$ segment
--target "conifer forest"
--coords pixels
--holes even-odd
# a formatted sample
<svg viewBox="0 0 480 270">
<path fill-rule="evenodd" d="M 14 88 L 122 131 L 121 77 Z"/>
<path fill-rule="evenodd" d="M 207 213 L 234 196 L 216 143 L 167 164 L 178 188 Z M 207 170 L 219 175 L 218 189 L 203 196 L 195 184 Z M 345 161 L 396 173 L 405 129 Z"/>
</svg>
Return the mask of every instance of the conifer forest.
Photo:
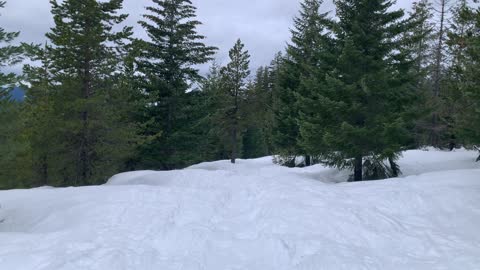
<svg viewBox="0 0 480 270">
<path fill-rule="evenodd" d="M 141 170 L 175 170 L 208 161 L 250 159 L 273 155 L 277 164 L 288 167 L 306 167 L 319 164 L 351 172 L 348 181 L 374 180 L 397 177 L 403 172 L 398 160 L 403 151 L 428 147 L 449 151 L 460 148 L 475 150 L 480 144 L 480 9 L 477 2 L 465 0 L 418 0 L 407 10 L 395 8 L 393 0 L 334 0 L 334 11 L 325 10 L 323 0 L 303 0 L 290 28 L 290 37 L 283 51 L 272 52 L 271 62 L 252 70 L 250 51 L 240 35 L 230 49 L 227 63 L 216 62 L 217 44 L 207 44 L 206 36 L 197 29 L 204 23 L 197 19 L 197 7 L 189 0 L 152 0 L 138 23 L 148 38 L 134 38 L 133 27 L 125 24 L 128 15 L 123 8 L 123 0 L 49 0 L 54 25 L 47 33 L 43 45 L 22 42 L 21 33 L 0 28 L 0 83 L 0 189 L 27 188 L 43 186 L 66 187 L 104 184 L 112 176 L 121 172 Z M 12 91 L 19 88 L 26 92 L 22 102 L 12 98 Z M 22 65 L 23 73 L 8 72 L 9 67 Z M 8 2 L 0 1 L 1 13 L 9 12 Z M 200 71 L 199 65 L 210 65 L 208 74 Z"/>
<path fill-rule="evenodd" d="M 480 0 L 0 0 L 0 270 L 480 270 Z"/>
</svg>

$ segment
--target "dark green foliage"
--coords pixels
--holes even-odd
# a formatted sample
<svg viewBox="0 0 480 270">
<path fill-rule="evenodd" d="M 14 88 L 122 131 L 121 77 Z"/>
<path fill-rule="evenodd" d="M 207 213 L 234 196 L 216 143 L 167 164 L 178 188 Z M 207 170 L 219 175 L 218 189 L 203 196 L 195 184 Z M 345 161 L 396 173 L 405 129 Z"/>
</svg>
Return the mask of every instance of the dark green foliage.
<svg viewBox="0 0 480 270">
<path fill-rule="evenodd" d="M 434 112 L 432 100 L 433 89 L 434 53 L 433 48 L 433 44 L 435 37 L 435 26 L 432 20 L 434 16 L 432 3 L 428 0 L 422 0 L 413 3 L 412 10 L 409 14 L 409 22 L 411 27 L 402 38 L 402 44 L 404 44 L 404 49 L 409 51 L 414 61 L 412 68 L 412 72 L 415 77 L 415 85 L 419 101 L 418 105 L 415 109 L 420 117 L 411 131 L 415 137 L 415 147 L 420 147 L 429 144 L 429 137 L 432 132 L 432 113 Z"/>
<path fill-rule="evenodd" d="M 126 27 L 116 32 L 112 29 L 124 21 L 128 15 L 117 14 L 122 7 L 122 0 L 112 0 L 105 2 L 99 2 L 95 0 L 68 0 L 61 3 L 51 0 L 55 26 L 47 35 L 51 44 L 38 52 L 37 57 L 47 59 L 41 68 L 31 68 L 27 73 L 30 77 L 32 87 L 29 91 L 33 96 L 28 100 L 32 126 L 29 133 L 32 141 L 33 167 L 39 178 L 38 183 L 64 186 L 69 185 L 83 185 L 104 183 L 109 177 L 120 170 L 133 149 L 136 138 L 134 126 L 127 122 L 123 111 L 126 100 L 119 76 L 114 73 L 121 70 L 126 48 L 125 43 L 131 35 L 131 28 Z M 55 145 L 47 142 L 53 138 Z"/>
<path fill-rule="evenodd" d="M 21 135 L 23 124 L 21 116 L 21 111 L 22 105 L 12 100 L 10 94 L 11 89 L 18 81 L 17 75 L 10 73 L 4 73 L 3 69 L 7 67 L 18 63 L 22 58 L 22 54 L 24 50 L 23 46 L 15 46 L 10 44 L 18 37 L 19 32 L 8 32 L 0 27 L 0 41 L 3 45 L 0 49 L 0 68 L 3 70 L 0 73 L 0 169 L 0 189 L 15 187 L 21 187 L 22 185 L 19 173 L 23 168 L 20 159 L 25 153 L 27 146 Z M 0 8 L 4 8 L 6 3 L 0 0 Z"/>
<path fill-rule="evenodd" d="M 204 45 L 205 37 L 197 33 L 196 9 L 190 0 L 154 0 L 139 24 L 145 29 L 149 40 L 131 40 L 132 28 L 121 26 L 127 16 L 119 13 L 123 0 L 51 0 L 55 25 L 47 35 L 48 41 L 43 48 L 24 44 L 17 46 L 10 45 L 19 33 L 10 33 L 0 28 L 0 68 L 18 64 L 25 53 L 40 65 L 25 66 L 22 81 L 14 74 L 0 74 L 0 189 L 47 185 L 58 186 L 100 184 L 117 172 L 141 169 L 177 169 L 201 162 L 224 159 L 251 158 L 273 155 L 278 163 L 291 167 L 321 163 L 341 169 L 353 170 L 352 180 L 373 180 L 397 177 L 401 172 L 397 161 L 402 150 L 430 144 L 453 149 L 459 145 L 478 150 L 480 142 L 480 33 L 480 10 L 468 4 L 467 0 L 456 1 L 446 28 L 449 8 L 441 10 L 441 28 L 436 30 L 430 0 L 416 1 L 408 17 L 401 11 L 395 11 L 391 0 L 336 0 L 336 18 L 320 11 L 322 0 L 303 0 L 299 16 L 294 21 L 291 40 L 284 55 L 278 53 L 270 66 L 259 68 L 250 82 L 250 56 L 239 39 L 229 53 L 230 62 L 222 68 L 214 63 L 206 79 L 199 74 L 198 66 L 211 61 L 216 48 Z M 9 98 L 9 91 L 20 81 L 26 82 L 26 102 L 18 103 Z M 448 50 L 443 47 L 448 32 Z"/>
<path fill-rule="evenodd" d="M 445 82 L 446 76 L 445 72 L 448 65 L 448 56 L 445 45 L 449 26 L 449 12 L 451 9 L 452 0 L 438 0 L 436 3 L 436 8 L 435 10 L 437 14 L 436 23 L 435 44 L 434 46 L 432 82 L 432 92 L 428 102 L 429 108 L 431 112 L 430 126 L 428 126 L 428 145 L 429 145 L 439 148 L 445 148 L 445 136 L 449 131 L 451 119 L 447 112 L 447 108 L 449 105 L 444 98 L 445 92 Z"/>
<path fill-rule="evenodd" d="M 273 107 L 273 99 L 276 69 L 275 62 L 273 62 L 271 66 L 265 67 L 260 67 L 257 71 L 254 81 L 250 84 L 250 88 L 247 92 L 247 114 L 248 121 L 247 128 L 243 140 L 243 158 L 256 158 L 274 154 L 274 147 L 272 135 L 274 118 Z"/>
<path fill-rule="evenodd" d="M 234 46 L 229 52 L 230 62 L 220 70 L 221 78 L 221 90 L 219 94 L 220 105 L 215 117 L 216 121 L 220 128 L 222 141 L 223 141 L 230 153 L 231 162 L 235 163 L 240 154 L 242 135 L 246 127 L 247 111 L 246 103 L 248 86 L 246 80 L 250 74 L 249 66 L 250 58 L 248 51 L 244 50 L 244 45 L 239 39 Z"/>
<path fill-rule="evenodd" d="M 17 64 L 21 61 L 24 50 L 24 46 L 17 46 L 10 44 L 19 36 L 20 32 L 8 32 L 4 29 L 0 27 L 0 41 L 3 45 L 0 49 L 0 68 L 4 69 L 3 68 Z M 0 99 L 7 97 L 9 91 L 17 81 L 16 75 L 12 73 L 8 73 L 0 72 L 0 82 L 2 86 L 0 90 Z M 0 8 L 4 8 L 6 3 L 5 1 L 0 1 Z"/>
<path fill-rule="evenodd" d="M 431 21 L 433 17 L 432 8 L 432 3 L 428 0 L 421 0 L 418 2 L 414 2 L 412 8 L 409 14 L 409 22 L 411 27 L 402 38 L 407 47 L 411 50 L 415 61 L 414 69 L 418 74 L 419 84 L 425 83 L 425 81 L 431 76 L 432 68 L 431 67 L 433 54 L 432 53 L 432 42 L 434 38 L 434 25 Z"/>
<path fill-rule="evenodd" d="M 312 89 L 301 85 L 301 79 L 310 76 L 318 64 L 319 50 L 323 50 L 325 25 L 329 23 L 327 19 L 327 14 L 321 14 L 319 10 L 322 2 L 318 0 L 306 0 L 302 3 L 300 14 L 294 21 L 294 27 L 291 32 L 292 36 L 291 43 L 288 45 L 286 55 L 282 60 L 278 68 L 275 89 L 275 104 L 274 108 L 275 116 L 275 124 L 273 132 L 273 139 L 277 153 L 285 157 L 293 157 L 301 155 L 308 155 L 306 149 L 299 143 L 300 137 L 300 131 L 299 120 L 300 116 L 299 105 L 297 101 L 298 95 L 308 97 Z"/>
<path fill-rule="evenodd" d="M 469 7 L 465 2 L 461 2 L 457 7 L 454 13 L 454 23 L 452 29 L 449 34 L 448 46 L 454 57 L 454 60 L 448 74 L 448 93 L 447 97 L 452 106 L 452 113 L 454 120 L 455 133 L 458 137 L 458 141 L 467 147 L 471 147 L 480 144 L 480 86 L 480 34 L 478 30 L 480 27 L 480 9 Z"/>
<path fill-rule="evenodd" d="M 0 100 L 6 102 L 10 95 L 9 93 L 18 81 L 17 76 L 13 73 L 4 73 L 3 70 L 4 68 L 17 64 L 22 60 L 22 55 L 24 52 L 24 46 L 15 46 L 11 43 L 19 36 L 20 32 L 8 32 L 4 29 L 0 27 L 0 41 L 3 45 L 0 49 L 0 67 L 2 70 L 0 73 Z M 6 3 L 5 1 L 0 1 L 0 8 L 4 8 Z"/>
<path fill-rule="evenodd" d="M 389 1 L 366 0 L 358 1 L 345 0 L 336 2 L 339 21 L 333 29 L 336 39 L 336 45 L 340 52 L 337 62 L 329 68 L 332 51 L 327 50 L 319 53 L 326 56 L 324 61 L 319 64 L 319 74 L 313 82 L 306 80 L 307 89 L 316 88 L 311 98 L 303 96 L 303 116 L 301 127 L 303 144 L 307 151 L 321 157 L 326 164 L 340 168 L 354 168 L 354 180 L 358 181 L 370 176 L 363 173 L 364 161 L 369 159 L 375 170 L 383 168 L 376 161 L 394 159 L 408 142 L 409 138 L 408 127 L 412 117 L 409 109 L 415 96 L 411 71 L 412 60 L 410 56 L 401 46 L 399 41 L 402 35 L 408 31 L 409 23 L 402 21 L 403 11 L 388 11 L 393 4 Z M 327 65 L 325 78 L 321 69 Z M 376 171 L 372 176 L 382 175 Z"/>
<path fill-rule="evenodd" d="M 262 157 L 268 155 L 268 151 L 267 144 L 265 141 L 266 137 L 262 129 L 255 127 L 250 127 L 246 129 L 243 135 L 243 139 L 242 146 L 243 146 L 242 157 L 244 159 L 249 159 Z"/>
<path fill-rule="evenodd" d="M 138 69 L 142 74 L 141 86 L 147 97 L 146 109 L 143 117 L 144 129 L 144 134 L 153 138 L 150 142 L 142 147 L 138 164 L 138 168 L 165 169 L 171 169 L 183 167 L 191 162 L 185 159 L 196 140 L 194 134 L 189 134 L 191 126 L 197 121 L 191 113 L 191 108 L 196 102 L 196 95 L 187 93 L 193 83 L 198 81 L 202 78 L 194 66 L 208 62 L 217 48 L 206 46 L 201 42 L 206 38 L 198 34 L 196 30 L 201 23 L 195 19 L 196 15 L 196 9 L 189 0 L 153 0 L 153 6 L 147 8 L 148 14 L 144 15 L 145 21 L 141 21 L 140 25 L 147 31 L 150 41 L 137 41 L 137 48 L 140 52 L 137 63 Z"/>
<path fill-rule="evenodd" d="M 200 130 L 203 135 L 199 141 L 200 148 L 199 146 L 200 157 L 203 157 L 202 161 L 220 160 L 229 158 L 230 154 L 228 151 L 224 138 L 223 127 L 217 123 L 219 123 L 218 119 L 223 117 L 221 111 L 223 104 L 223 87 L 221 72 L 221 67 L 214 62 L 210 69 L 210 71 L 205 80 L 202 81 L 201 88 L 201 92 L 198 94 L 202 97 L 200 100 L 198 109 L 203 115 L 195 126 Z"/>
<path fill-rule="evenodd" d="M 0 101 L 0 169 L 0 189 L 15 188 L 23 187 L 24 183 L 22 182 L 23 164 L 21 163 L 23 155 L 26 153 L 28 145 L 22 137 L 23 124 L 21 116 L 21 104 L 7 99 L 3 97 Z"/>
<path fill-rule="evenodd" d="M 52 81 L 53 77 L 50 71 L 50 57 L 46 49 L 36 48 L 29 53 L 35 56 L 31 59 L 41 63 L 41 67 L 36 67 L 28 65 L 24 66 L 24 76 L 31 86 L 27 87 L 24 113 L 25 119 L 25 126 L 24 135 L 29 143 L 29 155 L 28 160 L 22 161 L 31 167 L 31 174 L 36 179 L 30 179 L 32 185 L 39 186 L 50 185 L 51 172 L 55 171 L 56 156 L 59 149 L 58 144 L 59 140 L 57 128 L 60 124 L 60 119 L 53 109 L 53 88 Z"/>
</svg>

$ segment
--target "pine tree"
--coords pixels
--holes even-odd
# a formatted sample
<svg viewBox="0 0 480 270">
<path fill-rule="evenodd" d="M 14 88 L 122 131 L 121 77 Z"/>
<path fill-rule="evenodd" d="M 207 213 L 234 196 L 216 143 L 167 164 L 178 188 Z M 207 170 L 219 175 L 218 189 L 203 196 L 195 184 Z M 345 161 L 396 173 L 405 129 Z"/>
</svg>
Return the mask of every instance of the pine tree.
<svg viewBox="0 0 480 270">
<path fill-rule="evenodd" d="M 433 57 L 432 52 L 433 42 L 435 37 L 434 33 L 435 27 L 432 21 L 434 15 L 432 11 L 433 6 L 430 0 L 421 0 L 418 2 L 413 2 L 412 11 L 409 12 L 409 18 L 412 28 L 402 38 L 408 49 L 412 51 L 412 56 L 415 60 L 414 70 L 418 75 L 418 87 L 421 89 L 428 79 L 432 77 L 432 61 Z"/>
<path fill-rule="evenodd" d="M 0 171 L 0 189 L 20 188 L 24 186 L 23 179 L 23 164 L 20 163 L 21 157 L 28 152 L 28 146 L 21 136 L 23 128 L 23 123 L 21 115 L 22 111 L 22 105 L 19 103 L 3 97 L 0 101 L 0 167 L 2 168 Z"/>
<path fill-rule="evenodd" d="M 409 14 L 409 21 L 411 25 L 411 29 L 401 38 L 404 45 L 404 50 L 410 51 L 414 64 L 412 67 L 412 71 L 415 77 L 417 93 L 421 100 L 416 109 L 418 111 L 419 119 L 411 131 L 415 136 L 415 146 L 419 147 L 430 144 L 429 139 L 432 127 L 431 121 L 433 84 L 434 58 L 435 26 L 432 21 L 434 17 L 433 8 L 433 4 L 428 0 L 422 0 L 413 3 L 412 10 Z"/>
<path fill-rule="evenodd" d="M 228 153 L 226 144 L 224 142 L 223 130 L 218 120 L 223 116 L 218 112 L 222 109 L 223 99 L 222 82 L 221 67 L 214 61 L 209 72 L 205 79 L 202 81 L 200 89 L 202 96 L 196 111 L 203 113 L 200 119 L 195 126 L 202 134 L 201 139 L 197 141 L 199 153 L 200 161 L 204 161 L 223 160 L 229 158 L 230 153 Z"/>
<path fill-rule="evenodd" d="M 18 46 L 12 45 L 12 42 L 19 36 L 20 32 L 9 32 L 4 29 L 0 27 L 0 43 L 7 44 L 0 48 L 0 68 L 4 69 L 3 68 L 17 64 L 22 60 L 22 55 L 25 49 L 24 46 Z M 0 89 L 0 99 L 4 100 L 8 95 L 8 93 L 17 81 L 17 76 L 13 73 L 8 73 L 0 72 L 0 82 L 2 86 Z M 6 3 L 5 1 L 0 1 L 0 9 L 5 7 Z"/>
<path fill-rule="evenodd" d="M 122 6 L 123 0 L 98 1 L 94 0 L 67 0 L 60 2 L 51 0 L 52 9 L 55 25 L 47 35 L 50 44 L 46 50 L 51 60 L 50 71 L 52 75 L 53 97 L 50 105 L 58 116 L 61 124 L 56 135 L 60 149 L 56 160 L 60 169 L 55 173 L 55 182 L 59 185 L 82 185 L 103 183 L 113 174 L 120 170 L 131 151 L 134 132 L 129 129 L 129 125 L 121 121 L 118 109 L 121 104 L 115 104 L 119 93 L 116 83 L 117 79 L 116 72 L 120 71 L 125 54 L 126 43 L 132 34 L 132 27 L 125 27 L 116 32 L 117 27 L 126 19 L 128 15 L 118 13 Z"/>
<path fill-rule="evenodd" d="M 447 34 L 447 42 L 448 48 L 446 49 L 449 55 L 452 59 L 451 67 L 456 71 L 461 72 L 463 66 L 466 60 L 466 41 L 475 30 L 475 23 L 472 17 L 471 12 L 471 8 L 467 0 L 460 0 L 457 4 L 453 6 L 452 12 L 452 18 L 450 21 L 449 28 Z"/>
<path fill-rule="evenodd" d="M 243 137 L 243 151 L 242 158 L 247 159 L 252 158 L 256 158 L 273 154 L 272 138 L 272 130 L 273 112 L 272 108 L 273 100 L 273 88 L 272 67 L 267 66 L 265 67 L 260 67 L 257 71 L 254 81 L 251 83 L 250 88 L 247 92 L 247 101 L 246 103 L 248 115 L 247 114 L 248 122 L 247 129 Z"/>
<path fill-rule="evenodd" d="M 461 142 L 468 147 L 474 147 L 480 145 L 480 113 L 478 108 L 480 108 L 480 91 L 478 85 L 480 85 L 480 34 L 478 30 L 480 27 L 480 8 L 474 8 L 468 5 L 466 1 L 462 1 L 455 9 L 452 28 L 449 34 L 448 46 L 453 55 L 452 65 L 449 72 L 449 97 L 455 109 L 452 113 L 455 120 L 455 130 Z M 480 156 L 477 160 L 479 162 Z"/>
<path fill-rule="evenodd" d="M 147 109 L 144 119 L 145 127 L 144 134 L 156 138 L 142 148 L 142 159 L 139 164 L 140 168 L 173 169 L 187 165 L 184 156 L 195 142 L 195 138 L 190 137 L 187 130 L 197 119 L 192 119 L 188 111 L 188 105 L 195 101 L 188 100 L 196 96 L 188 93 L 193 83 L 198 82 L 201 78 L 198 69 L 194 66 L 206 63 L 211 60 L 216 48 L 207 46 L 203 42 L 205 37 L 197 33 L 197 28 L 201 23 L 195 19 L 196 15 L 196 9 L 190 0 L 153 0 L 153 6 L 147 8 L 148 14 L 144 15 L 144 21 L 138 22 L 146 30 L 150 41 L 137 41 L 140 52 L 140 56 L 138 60 L 138 68 L 145 82 L 142 87 L 147 95 Z"/>
<path fill-rule="evenodd" d="M 283 63 L 283 58 L 282 53 L 278 52 L 275 56 L 266 70 L 264 76 L 267 81 L 262 83 L 262 93 L 264 93 L 259 96 L 262 96 L 261 103 L 257 106 L 262 106 L 264 109 L 263 125 L 266 144 L 267 150 L 268 155 L 272 155 L 276 153 L 274 134 L 275 124 L 276 115 L 275 114 L 279 105 L 278 99 L 276 93 L 277 85 L 279 74 L 279 70 Z"/>
<path fill-rule="evenodd" d="M 443 148 L 443 143 L 444 135 L 447 131 L 447 124 L 448 120 L 444 119 L 445 115 L 444 110 L 450 104 L 445 104 L 445 100 L 442 99 L 443 91 L 442 87 L 444 83 L 446 51 L 446 45 L 445 47 L 448 29 L 448 18 L 451 2 L 451 0 L 437 0 L 438 14 L 438 27 L 436 30 L 436 43 L 434 49 L 433 77 L 432 76 L 433 84 L 433 90 L 431 98 L 432 115 L 431 116 L 431 125 L 429 137 L 429 144 L 435 147 Z"/>
<path fill-rule="evenodd" d="M 297 95 L 308 96 L 309 89 L 301 87 L 301 78 L 309 75 L 312 69 L 318 64 L 317 53 L 320 42 L 323 38 L 323 33 L 327 14 L 320 14 L 320 8 L 323 1 L 315 0 L 305 0 L 301 5 L 300 16 L 294 19 L 294 28 L 291 32 L 292 36 L 291 43 L 288 45 L 286 54 L 279 69 L 276 81 L 275 94 L 276 98 L 275 115 L 275 126 L 273 135 L 276 151 L 287 160 L 287 164 L 297 156 L 306 156 L 307 164 L 309 159 L 309 155 L 299 143 L 300 135 L 300 129 L 298 120 L 300 116 L 297 100 Z"/>
<path fill-rule="evenodd" d="M 246 80 L 250 74 L 249 66 L 250 60 L 250 54 L 244 49 L 244 45 L 239 38 L 234 46 L 229 52 L 230 61 L 226 66 L 221 69 L 222 83 L 222 93 L 220 93 L 222 102 L 220 109 L 217 116 L 217 124 L 222 127 L 223 133 L 223 137 L 229 150 L 231 162 L 235 163 L 239 155 L 241 147 L 239 143 L 241 140 L 242 134 L 244 130 L 246 117 L 245 102 L 247 95 L 247 84 Z"/>
<path fill-rule="evenodd" d="M 18 63 L 22 58 L 22 54 L 24 51 L 24 46 L 15 46 L 11 43 L 19 36 L 19 32 L 8 32 L 4 29 L 0 27 L 0 42 L 4 44 L 0 49 L 0 68 L 2 69 L 0 73 L 0 155 L 0 189 L 12 188 L 22 186 L 18 181 L 17 170 L 20 170 L 18 162 L 18 158 L 25 150 L 26 145 L 20 138 L 21 132 L 23 125 L 21 118 L 21 105 L 11 99 L 10 92 L 13 87 L 18 81 L 17 76 L 13 73 L 5 73 L 3 69 Z M 4 8 L 6 3 L 5 1 L 0 1 L 0 8 Z"/>
<path fill-rule="evenodd" d="M 411 27 L 409 23 L 403 20 L 404 14 L 402 10 L 390 11 L 394 2 L 385 0 L 341 0 L 336 1 L 338 21 L 333 29 L 336 40 L 336 47 L 340 52 L 337 60 L 327 71 L 325 81 L 317 86 L 314 97 L 304 103 L 304 117 L 301 124 L 303 143 L 309 152 L 319 156 L 326 164 L 341 168 L 354 168 L 353 180 L 374 179 L 397 175 L 399 172 L 395 160 L 409 139 L 408 125 L 411 120 L 409 108 L 415 95 L 411 72 L 414 61 L 403 49 L 399 40 Z M 330 59 L 331 51 L 326 49 L 321 55 L 326 55 L 325 59 Z M 383 160 L 387 160 L 392 164 L 385 165 Z"/>
<path fill-rule="evenodd" d="M 54 167 L 56 162 L 55 157 L 58 150 L 58 138 L 54 137 L 60 132 L 55 128 L 61 125 L 60 120 L 58 116 L 53 109 L 52 102 L 53 94 L 52 75 L 50 71 L 51 64 L 46 45 L 44 49 L 36 48 L 31 52 L 32 60 L 40 62 L 41 66 L 34 66 L 28 65 L 24 66 L 24 74 L 25 80 L 29 82 L 29 87 L 27 87 L 24 113 L 25 125 L 24 135 L 29 142 L 30 150 L 29 160 L 24 162 L 29 164 L 31 168 L 31 172 L 35 179 L 36 183 L 31 183 L 32 185 L 41 186 L 51 185 L 50 181 L 52 177 L 51 172 L 55 171 Z"/>
<path fill-rule="evenodd" d="M 475 31 L 475 22 L 467 15 L 470 11 L 469 5 L 467 0 L 461 0 L 452 7 L 452 18 L 449 22 L 449 26 L 446 43 L 448 47 L 445 50 L 449 60 L 445 66 L 444 78 L 442 81 L 442 94 L 441 98 L 443 106 L 440 116 L 445 126 L 442 136 L 443 141 L 449 140 L 449 149 L 452 150 L 462 141 L 458 141 L 457 130 L 458 122 L 463 120 L 458 118 L 460 113 L 468 103 L 464 96 L 463 87 L 464 82 L 469 80 L 465 77 L 468 60 L 466 45 L 469 35 Z"/>
</svg>

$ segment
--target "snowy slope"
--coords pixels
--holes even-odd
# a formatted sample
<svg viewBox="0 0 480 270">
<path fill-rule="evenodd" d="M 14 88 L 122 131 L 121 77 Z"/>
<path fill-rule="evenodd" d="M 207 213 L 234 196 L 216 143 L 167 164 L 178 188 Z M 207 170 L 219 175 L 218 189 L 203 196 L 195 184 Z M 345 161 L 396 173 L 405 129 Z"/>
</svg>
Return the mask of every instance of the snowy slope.
<svg viewBox="0 0 480 270">
<path fill-rule="evenodd" d="M 273 165 L 270 158 L 242 160 L 235 166 L 225 161 L 200 164 L 181 171 L 165 172 L 146 171 L 121 174 L 114 177 L 105 186 L 80 188 L 16 190 L 0 192 L 1 215 L 6 219 L 0 226 L 0 269 L 73 270 L 81 269 L 110 270 L 197 270 L 246 270 L 397 269 L 441 269 L 480 270 L 480 164 L 474 163 L 476 153 L 461 150 L 456 152 L 422 151 L 406 152 L 401 163 L 405 176 L 399 179 L 361 183 L 336 183 L 347 178 L 348 173 L 317 166 L 304 169 L 290 169 Z"/>
</svg>

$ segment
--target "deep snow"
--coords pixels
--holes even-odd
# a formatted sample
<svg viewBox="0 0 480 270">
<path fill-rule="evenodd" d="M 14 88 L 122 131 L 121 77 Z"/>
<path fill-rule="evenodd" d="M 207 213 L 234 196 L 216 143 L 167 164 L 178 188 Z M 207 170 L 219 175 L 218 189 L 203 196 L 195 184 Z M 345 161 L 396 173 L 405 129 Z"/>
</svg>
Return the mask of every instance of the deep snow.
<svg viewBox="0 0 480 270">
<path fill-rule="evenodd" d="M 349 173 L 317 166 L 301 169 L 289 169 L 272 164 L 271 158 L 252 160 L 240 160 L 236 166 L 224 161 L 200 164 L 184 170 L 169 172 L 156 172 L 150 171 L 126 173 L 115 176 L 105 186 L 55 189 L 51 188 L 0 191 L 0 219 L 6 219 L 0 225 L 0 270 L 75 270 L 80 269 L 111 270 L 197 270 L 247 270 L 396 269 L 444 269 L 473 270 L 480 269 L 480 164 L 474 163 L 477 153 L 461 150 L 455 152 L 427 151 L 418 150 L 406 152 L 400 163 L 405 176 L 399 179 L 359 183 L 337 183 L 346 179 Z"/>
</svg>

